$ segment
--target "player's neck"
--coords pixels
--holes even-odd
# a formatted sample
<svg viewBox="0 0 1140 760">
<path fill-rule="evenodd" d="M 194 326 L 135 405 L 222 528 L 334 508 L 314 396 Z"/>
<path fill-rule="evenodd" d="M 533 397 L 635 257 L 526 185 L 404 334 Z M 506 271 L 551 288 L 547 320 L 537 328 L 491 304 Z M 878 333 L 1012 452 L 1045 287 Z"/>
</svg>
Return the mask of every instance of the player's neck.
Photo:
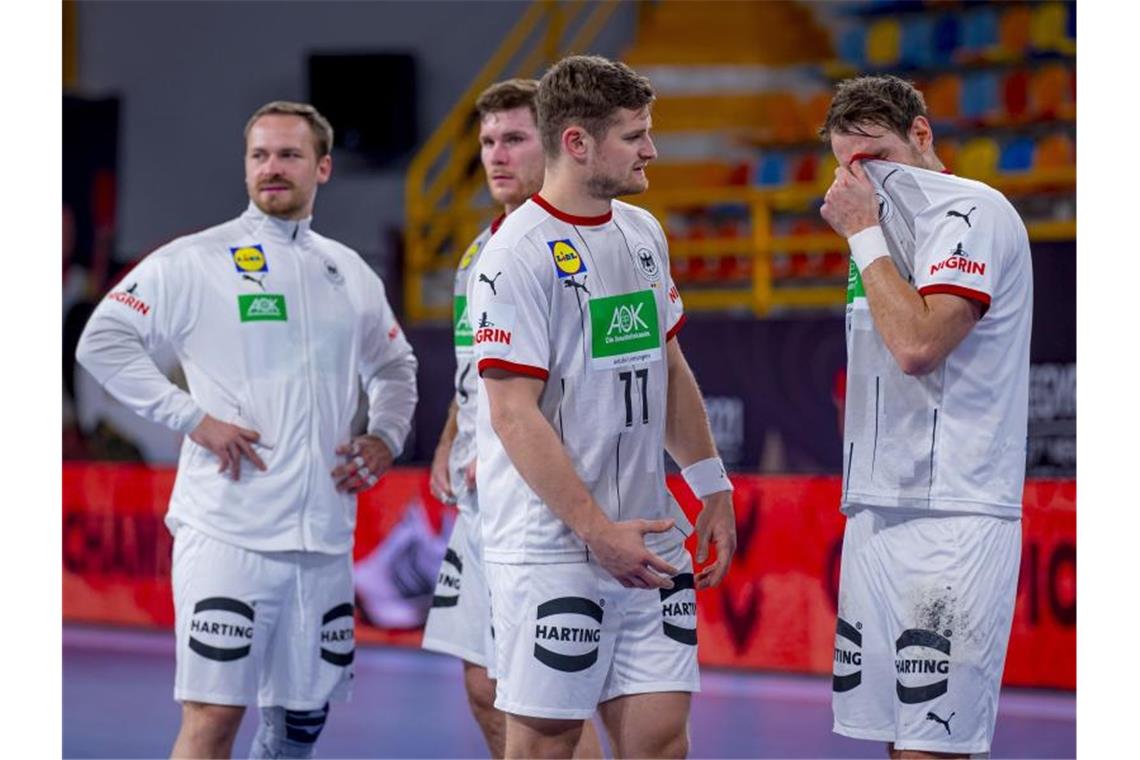
<svg viewBox="0 0 1140 760">
<path fill-rule="evenodd" d="M 562 171 L 554 172 L 547 170 L 542 188 L 539 193 L 544 200 L 565 214 L 581 217 L 596 217 L 608 214 L 611 210 L 611 199 L 601 198 L 590 195 L 584 183 L 571 172 Z"/>
</svg>

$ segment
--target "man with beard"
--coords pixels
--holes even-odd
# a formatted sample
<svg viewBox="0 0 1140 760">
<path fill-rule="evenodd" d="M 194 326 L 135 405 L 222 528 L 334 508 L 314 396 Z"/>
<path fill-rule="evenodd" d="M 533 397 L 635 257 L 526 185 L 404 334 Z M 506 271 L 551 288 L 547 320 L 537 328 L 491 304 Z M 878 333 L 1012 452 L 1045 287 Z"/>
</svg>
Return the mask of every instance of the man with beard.
<svg viewBox="0 0 1140 760">
<path fill-rule="evenodd" d="M 507 713 L 507 757 L 569 756 L 587 718 L 597 709 L 618 757 L 680 757 L 687 754 L 690 693 L 699 689 L 696 649 L 695 587 L 716 586 L 727 571 L 736 543 L 730 483 L 718 458 L 701 396 L 675 337 L 684 320 L 680 298 L 671 280 L 665 235 L 651 214 L 614 198 L 647 189 L 645 166 L 657 155 L 649 133 L 653 87 L 627 66 L 594 56 L 571 56 L 554 65 L 539 82 L 537 105 L 546 166 L 542 190 L 508 217 L 487 245 L 468 281 L 468 299 L 480 384 L 477 418 L 477 478 L 499 679 L 495 706 Z M 665 449 L 681 466 L 692 489 L 705 503 L 697 524 L 699 563 L 707 559 L 712 542 L 717 559 L 695 575 L 683 541 L 693 530 L 665 486 Z"/>
<path fill-rule="evenodd" d="M 534 102 L 538 84 L 535 80 L 513 79 L 493 84 L 480 95 L 475 104 L 480 120 L 479 140 L 489 194 L 504 210 L 469 246 L 459 262 L 454 281 L 453 335 L 456 358 L 455 394 L 430 467 L 432 493 L 446 503 L 457 504 L 459 513 L 452 532 L 424 633 L 423 648 L 462 658 L 467 697 L 493 758 L 504 757 L 506 718 L 494 705 L 496 687 L 490 614 L 490 599 L 483 565 L 481 529 L 475 479 L 475 416 L 478 391 L 473 363 L 473 332 L 467 305 L 468 276 L 474 269 L 483 248 L 507 216 L 539 190 L 543 179 L 544 161 Z M 586 722 L 575 755 L 582 757 L 600 757 L 600 748 L 592 723 Z M 497 280 L 484 275 L 481 284 L 494 290 Z"/>
<path fill-rule="evenodd" d="M 358 493 L 375 485 L 402 449 L 416 401 L 416 361 L 388 303 L 382 282 L 358 254 L 310 229 L 316 190 L 331 177 L 333 133 L 330 124 L 310 105 L 278 101 L 259 108 L 246 125 L 245 178 L 251 204 L 239 218 L 174 241 L 153 252 L 97 307 L 81 339 L 76 358 L 110 393 L 139 414 L 185 434 L 166 524 L 174 536 L 172 577 L 177 647 L 174 698 L 182 703 L 182 725 L 171 754 L 176 757 L 228 757 L 246 707 L 256 703 L 262 717 L 250 757 L 310 757 L 333 700 L 348 699 L 353 675 L 353 597 L 351 555 Z M 162 344 L 171 345 L 185 369 L 189 394 L 167 381 L 150 356 Z M 350 430 L 362 381 L 368 400 L 367 432 L 353 437 Z"/>
</svg>

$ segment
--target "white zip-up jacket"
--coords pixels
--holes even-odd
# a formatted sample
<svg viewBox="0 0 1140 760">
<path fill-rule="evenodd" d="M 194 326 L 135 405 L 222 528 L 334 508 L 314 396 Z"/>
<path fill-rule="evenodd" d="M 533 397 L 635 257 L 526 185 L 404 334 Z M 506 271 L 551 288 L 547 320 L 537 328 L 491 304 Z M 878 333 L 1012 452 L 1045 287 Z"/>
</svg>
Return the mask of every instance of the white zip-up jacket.
<svg viewBox="0 0 1140 760">
<path fill-rule="evenodd" d="M 184 523 L 217 539 L 256 551 L 299 550 L 338 554 L 351 550 L 356 518 L 356 496 L 336 492 L 331 470 L 342 461 L 335 448 L 349 441 L 361 380 L 368 399 L 368 432 L 381 438 L 398 457 L 408 433 L 417 398 L 415 357 L 392 312 L 381 280 L 353 250 L 311 231 L 310 220 L 286 221 L 265 215 L 252 205 L 239 218 L 173 241 L 147 256 L 96 308 L 79 342 L 77 360 L 115 397 L 142 416 L 188 435 L 206 415 L 259 432 L 256 449 L 268 468 L 264 473 L 243 458 L 239 481 L 218 472 L 218 458 L 185 437 L 166 521 L 171 530 Z M 190 393 L 180 390 L 159 371 L 149 354 L 168 341 L 182 363 Z"/>
</svg>

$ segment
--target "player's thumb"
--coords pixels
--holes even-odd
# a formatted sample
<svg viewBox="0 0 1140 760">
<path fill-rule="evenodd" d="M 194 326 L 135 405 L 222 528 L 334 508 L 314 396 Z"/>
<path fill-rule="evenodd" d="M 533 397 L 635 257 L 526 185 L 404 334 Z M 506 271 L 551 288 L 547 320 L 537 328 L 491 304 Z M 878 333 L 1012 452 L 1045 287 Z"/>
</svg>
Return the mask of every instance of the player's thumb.
<svg viewBox="0 0 1140 760">
<path fill-rule="evenodd" d="M 642 520 L 640 527 L 642 534 L 651 533 L 660 533 L 665 532 L 673 528 L 675 523 L 674 519 L 659 519 L 655 520 Z"/>
<path fill-rule="evenodd" d="M 259 433 L 254 430 L 238 427 L 239 435 L 247 440 L 254 442 L 258 441 L 260 437 Z"/>
</svg>

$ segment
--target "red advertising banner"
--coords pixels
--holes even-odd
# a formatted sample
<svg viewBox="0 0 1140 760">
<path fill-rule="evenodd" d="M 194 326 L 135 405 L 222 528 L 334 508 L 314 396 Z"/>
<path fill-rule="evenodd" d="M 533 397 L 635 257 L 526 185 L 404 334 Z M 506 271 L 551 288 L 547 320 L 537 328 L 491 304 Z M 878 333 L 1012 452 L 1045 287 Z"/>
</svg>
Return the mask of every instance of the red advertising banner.
<svg viewBox="0 0 1140 760">
<path fill-rule="evenodd" d="M 837 509 L 840 487 L 837 477 L 734 476 L 739 550 L 723 586 L 698 595 L 698 632 L 701 662 L 707 665 L 826 674 L 831 672 L 840 553 L 844 519 Z M 172 539 L 162 522 L 174 477 L 174 470 L 102 463 L 64 463 L 63 474 L 63 620 L 167 628 L 174 623 L 169 584 Z M 358 616 L 357 637 L 360 642 L 417 645 L 454 511 L 430 497 L 427 469 L 400 469 L 387 474 L 380 484 L 360 498 L 354 554 Z M 1076 689 L 1076 486 L 1074 480 L 1034 480 L 1025 485 L 1022 566 L 1005 675 L 1008 685 Z M 673 477 L 670 487 L 693 520 L 699 505 L 679 477 Z"/>
</svg>

